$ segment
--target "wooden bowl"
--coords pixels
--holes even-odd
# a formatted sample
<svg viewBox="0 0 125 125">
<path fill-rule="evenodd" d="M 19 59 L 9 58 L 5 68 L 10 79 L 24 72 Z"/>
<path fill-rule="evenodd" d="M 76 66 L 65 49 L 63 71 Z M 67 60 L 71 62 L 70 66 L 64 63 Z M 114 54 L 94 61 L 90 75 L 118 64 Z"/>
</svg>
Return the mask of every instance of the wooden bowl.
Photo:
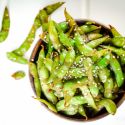
<svg viewBox="0 0 125 125">
<path fill-rule="evenodd" d="M 56 113 L 53 112 L 48 109 L 47 106 L 42 103 L 41 104 L 43 105 L 51 112 L 56 115 L 62 118 L 64 118 L 70 120 L 81 122 L 85 121 L 89 122 L 87 121 L 93 121 L 103 118 L 108 115 L 107 111 L 104 109 L 103 109 L 95 115 L 93 117 L 92 113 L 93 114 L 91 111 L 88 115 L 88 119 L 87 120 L 82 117 L 84 116 L 76 115 L 72 116 L 68 116 L 60 112 Z M 33 50 L 29 61 L 32 62 L 36 63 L 36 62 L 38 58 L 38 56 L 42 46 L 46 46 L 42 40 L 40 39 L 35 46 Z M 122 104 L 125 99 L 125 93 L 119 93 L 117 98 L 114 100 L 117 106 L 118 107 Z M 96 22 L 95 25 L 99 26 L 103 27 L 102 28 L 101 32 L 109 35 L 112 36 L 111 32 L 110 32 L 109 28 L 101 24 Z M 31 83 L 32 88 L 36 95 L 34 84 L 32 75 L 29 72 L 29 76 Z M 80 26 L 84 24 L 86 24 L 84 23 L 91 20 L 76 20 L 77 24 Z M 42 98 L 47 100 L 45 96 L 43 95 L 41 95 L 41 99 Z M 123 90 L 125 90 L 125 85 L 123 85 Z"/>
</svg>

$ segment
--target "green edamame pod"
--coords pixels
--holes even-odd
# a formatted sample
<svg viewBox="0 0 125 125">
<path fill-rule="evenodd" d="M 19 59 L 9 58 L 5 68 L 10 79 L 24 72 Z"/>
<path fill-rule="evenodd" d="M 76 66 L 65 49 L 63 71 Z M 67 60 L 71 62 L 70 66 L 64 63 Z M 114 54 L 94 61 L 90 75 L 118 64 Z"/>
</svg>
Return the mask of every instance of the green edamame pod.
<svg viewBox="0 0 125 125">
<path fill-rule="evenodd" d="M 55 107 L 52 103 L 46 101 L 46 100 L 39 98 L 34 98 L 44 104 L 52 111 L 56 113 L 57 113 L 57 111 Z"/>
<path fill-rule="evenodd" d="M 67 21 L 68 23 L 70 27 L 70 28 L 74 27 L 72 30 L 74 30 L 75 27 L 76 26 L 77 26 L 76 22 L 66 10 L 66 9 L 65 7 L 64 14 L 66 19 L 66 23 Z"/>
<path fill-rule="evenodd" d="M 83 55 L 78 55 L 78 57 L 77 55 L 73 64 L 73 66 L 82 68 L 83 66 L 83 61 L 85 58 L 85 56 Z"/>
<path fill-rule="evenodd" d="M 31 74 L 33 76 L 34 80 L 34 84 L 37 97 L 40 97 L 41 95 L 41 88 L 40 81 L 38 75 L 37 68 L 35 64 L 31 62 L 29 62 L 30 75 Z"/>
<path fill-rule="evenodd" d="M 51 72 L 53 73 L 51 73 L 49 78 L 48 81 L 49 84 L 55 84 L 52 82 L 56 79 L 57 79 L 56 75 L 59 68 L 59 56 L 56 56 L 54 59 L 52 68 Z M 57 80 L 57 84 L 59 82 L 61 82 Z"/>
<path fill-rule="evenodd" d="M 86 44 L 88 46 L 92 48 L 95 48 L 104 42 L 108 41 L 109 40 L 109 36 L 104 36 L 104 37 L 91 41 Z"/>
<path fill-rule="evenodd" d="M 63 91 L 65 103 L 66 106 L 68 106 L 71 99 L 74 95 L 76 91 L 76 89 L 73 89 L 73 87 L 75 83 L 70 81 L 69 81 L 65 83 L 64 84 Z"/>
<path fill-rule="evenodd" d="M 97 84 L 94 80 L 93 75 L 93 70 L 92 72 L 93 68 L 93 63 L 91 59 L 92 58 L 87 57 L 89 58 L 86 58 L 83 62 L 83 64 L 85 68 L 86 74 L 88 78 L 89 82 L 88 83 L 90 91 L 94 98 L 95 97 L 98 95 L 99 91 Z"/>
<path fill-rule="evenodd" d="M 110 29 L 113 36 L 112 41 L 110 42 L 114 43 L 112 44 L 118 47 L 124 47 L 125 45 L 125 38 L 115 29 L 116 28 L 110 25 Z"/>
<path fill-rule="evenodd" d="M 41 10 L 40 10 L 38 14 L 42 27 L 43 31 L 46 31 L 48 28 L 48 19 L 49 15 L 50 15 L 57 9 L 65 3 L 63 2 L 59 2 L 52 4 L 45 7 Z"/>
<path fill-rule="evenodd" d="M 64 63 L 58 70 L 57 73 L 57 77 L 60 79 L 62 79 L 66 74 L 69 69 L 73 63 L 75 58 L 75 52 L 73 48 L 72 47 L 70 48 L 69 49 L 67 53 L 65 58 Z"/>
<path fill-rule="evenodd" d="M 63 90 L 63 84 L 65 83 L 59 82 L 57 84 L 56 82 L 56 86 L 55 84 L 52 89 L 54 90 L 54 94 L 60 99 L 60 98 L 64 97 Z"/>
<path fill-rule="evenodd" d="M 61 28 L 64 33 L 68 30 L 68 23 L 66 22 L 62 22 L 58 24 L 60 28 Z"/>
<path fill-rule="evenodd" d="M 64 62 L 67 52 L 64 48 L 60 54 L 60 64 L 62 65 Z"/>
<path fill-rule="evenodd" d="M 5 41 L 8 36 L 10 27 L 10 19 L 8 9 L 9 8 L 5 7 L 3 18 L 2 23 L 2 27 L 0 31 L 0 43 L 4 41 Z"/>
<path fill-rule="evenodd" d="M 101 58 L 97 64 L 98 68 L 102 69 L 106 67 L 107 67 L 107 66 L 110 62 L 110 54 L 105 55 L 102 59 Z"/>
<path fill-rule="evenodd" d="M 107 49 L 108 49 L 119 56 L 120 56 L 121 62 L 123 64 L 125 64 L 125 50 L 124 50 L 121 48 L 117 48 L 110 46 L 102 46 Z"/>
<path fill-rule="evenodd" d="M 60 26 L 59 28 L 59 24 L 55 24 L 58 31 L 58 36 L 60 41 L 64 46 L 69 47 L 73 46 L 74 44 L 74 40 L 68 37 L 68 35 L 64 33 L 62 29 L 61 28 Z"/>
<path fill-rule="evenodd" d="M 106 66 L 105 68 L 99 69 L 98 72 L 99 77 L 101 82 L 105 83 L 109 77 L 110 75 L 110 71 Z"/>
<path fill-rule="evenodd" d="M 86 104 L 87 103 L 86 99 L 82 96 L 76 96 L 72 97 L 72 99 L 70 100 L 70 104 L 67 108 L 65 105 L 65 100 L 60 100 L 56 105 L 57 111 L 63 111 L 67 110 L 68 107 L 70 107 L 70 105 L 73 106 L 77 106 L 78 108 L 78 105 Z M 71 114 L 75 114 L 77 113 L 73 113 Z M 78 111 L 78 110 L 77 109 L 77 111 Z"/>
<path fill-rule="evenodd" d="M 21 56 L 19 56 L 16 54 L 12 52 L 7 52 L 7 58 L 12 61 L 15 62 L 22 64 L 28 64 L 28 60 Z"/>
<path fill-rule="evenodd" d="M 81 104 L 78 109 L 78 113 L 85 117 L 87 121 L 88 118 L 85 112 L 85 110 L 83 106 Z"/>
<path fill-rule="evenodd" d="M 99 109 L 103 108 L 104 106 L 108 112 L 109 113 L 113 115 L 116 113 L 116 105 L 115 104 L 112 100 L 108 99 L 101 99 L 103 100 L 99 101 L 97 105 Z"/>
<path fill-rule="evenodd" d="M 102 37 L 103 35 L 102 34 L 90 32 L 90 33 L 87 34 L 88 41 L 94 40 Z"/>
<path fill-rule="evenodd" d="M 18 80 L 24 78 L 26 74 L 25 73 L 24 71 L 18 71 L 16 72 L 11 75 L 14 79 Z"/>
<path fill-rule="evenodd" d="M 92 57 L 92 61 L 96 62 L 97 61 L 103 56 L 105 56 L 108 52 L 108 50 L 106 49 L 101 49 L 103 50 L 96 51 L 94 55 Z"/>
<path fill-rule="evenodd" d="M 59 34 L 60 41 L 64 46 L 69 47 L 70 47 L 74 45 L 74 40 L 70 38 L 68 38 L 68 36 L 62 32 L 60 33 Z"/>
<path fill-rule="evenodd" d="M 112 33 L 113 37 L 121 37 L 122 36 L 116 29 L 116 28 L 110 25 L 109 24 L 110 28 L 110 29 Z"/>
<path fill-rule="evenodd" d="M 80 88 L 80 89 L 82 93 L 88 104 L 89 105 L 95 109 L 97 110 L 97 107 L 91 94 L 87 86 L 85 85 L 81 87 Z"/>
<path fill-rule="evenodd" d="M 49 26 L 48 30 L 50 39 L 51 40 L 54 47 L 57 51 L 60 51 L 61 45 L 59 41 L 58 33 L 56 29 L 54 21 L 50 20 L 52 21 L 49 21 Z"/>
<path fill-rule="evenodd" d="M 94 25 L 83 25 L 79 27 L 80 30 L 82 34 L 91 32 L 98 29 L 101 29 L 100 25 L 99 27 Z"/>
<path fill-rule="evenodd" d="M 47 34 L 46 39 L 43 41 L 46 41 L 48 43 L 47 46 L 48 52 L 47 50 L 46 58 L 51 58 L 52 60 L 52 53 L 54 48 L 51 40 L 50 39 L 49 34 Z"/>
<path fill-rule="evenodd" d="M 51 72 L 52 68 L 53 62 L 51 59 L 47 58 L 44 59 L 44 64 L 49 71 Z"/>
<path fill-rule="evenodd" d="M 111 41 L 113 44 L 114 45 L 118 47 L 120 47 L 124 48 L 125 46 L 125 37 L 115 37 L 111 39 Z"/>
<path fill-rule="evenodd" d="M 112 78 L 108 78 L 106 82 L 104 84 L 105 91 L 104 92 L 104 97 L 107 98 L 112 99 L 113 98 L 113 94 L 112 94 L 114 86 L 113 79 Z"/>
<path fill-rule="evenodd" d="M 116 80 L 118 87 L 121 87 L 123 84 L 124 80 L 124 76 L 120 65 L 118 61 L 114 55 L 111 55 L 110 64 L 111 67 L 115 75 L 116 79 Z"/>
<path fill-rule="evenodd" d="M 95 52 L 92 48 L 86 45 L 83 40 L 79 33 L 75 33 L 75 38 L 74 36 L 75 44 L 75 45 L 78 49 L 82 55 L 89 56 L 94 54 Z"/>
<path fill-rule="evenodd" d="M 124 50 L 121 48 L 117 48 L 110 46 L 103 46 L 103 48 L 105 48 L 115 53 L 119 56 L 125 56 L 125 50 Z"/>
<path fill-rule="evenodd" d="M 44 62 L 45 52 L 44 54 L 44 49 L 42 46 L 42 48 L 39 55 L 37 63 L 37 68 L 39 77 L 42 90 L 42 91 L 48 100 L 54 104 L 57 102 L 57 98 L 54 94 L 54 91 L 50 89 L 49 85 L 47 84 L 47 80 L 49 76 L 49 72 L 45 66 L 43 60 Z"/>
<path fill-rule="evenodd" d="M 58 2 L 47 6 L 42 9 L 45 10 L 48 15 L 52 14 L 52 13 L 65 3 L 66 2 Z"/>
</svg>

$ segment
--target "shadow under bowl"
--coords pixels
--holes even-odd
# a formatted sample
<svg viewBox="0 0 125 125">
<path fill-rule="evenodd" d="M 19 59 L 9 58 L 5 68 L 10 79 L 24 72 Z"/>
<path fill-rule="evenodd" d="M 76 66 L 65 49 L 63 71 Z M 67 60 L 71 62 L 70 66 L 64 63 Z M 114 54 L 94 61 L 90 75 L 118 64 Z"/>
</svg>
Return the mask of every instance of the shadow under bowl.
<svg viewBox="0 0 125 125">
<path fill-rule="evenodd" d="M 97 113 L 97 114 L 93 116 L 93 113 L 91 111 L 86 115 L 88 115 L 88 119 L 86 120 L 87 119 L 83 118 L 83 116 L 78 115 L 70 116 L 66 115 L 61 112 L 55 113 L 51 111 L 47 108 L 47 106 L 42 103 L 41 104 L 43 105 L 51 112 L 56 115 L 62 117 L 60 118 L 64 118 L 70 120 L 82 122 L 85 121 L 83 122 L 88 121 L 86 122 L 91 121 L 93 121 L 103 118 L 108 115 L 107 111 L 104 109 L 103 109 Z M 44 47 L 46 46 L 44 42 L 40 39 L 35 46 L 33 50 L 29 61 L 35 63 L 36 63 L 36 62 L 38 58 L 39 53 L 43 45 Z M 119 93 L 117 98 L 113 101 L 116 103 L 117 107 L 118 107 L 122 104 L 125 99 L 125 93 Z M 103 27 L 101 28 L 101 32 L 105 34 L 105 35 L 109 35 L 112 36 L 111 32 L 110 32 L 109 28 L 101 24 L 94 21 L 95 23 L 94 25 Z M 35 94 L 36 94 L 33 79 L 32 75 L 29 72 L 29 76 L 32 88 Z M 90 20 L 76 20 L 77 24 L 78 25 L 80 26 L 84 24 L 88 21 L 92 21 Z M 41 96 L 41 98 L 42 98 L 47 100 L 45 96 L 44 95 L 43 93 Z M 125 90 L 125 85 L 123 85 L 123 90 Z"/>
</svg>

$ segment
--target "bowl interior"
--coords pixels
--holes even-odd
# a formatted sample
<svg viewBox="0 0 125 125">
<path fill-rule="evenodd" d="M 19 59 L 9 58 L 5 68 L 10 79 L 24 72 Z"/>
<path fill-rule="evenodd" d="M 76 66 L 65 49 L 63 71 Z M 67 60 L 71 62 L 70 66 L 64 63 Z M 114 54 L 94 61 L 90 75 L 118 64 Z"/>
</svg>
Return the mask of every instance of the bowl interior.
<svg viewBox="0 0 125 125">
<path fill-rule="evenodd" d="M 39 53 L 43 45 L 46 49 L 46 45 L 45 42 L 44 42 L 40 39 L 37 43 L 33 50 L 29 61 L 36 63 L 36 62 L 38 58 Z M 99 119 L 105 117 L 107 114 L 108 116 L 108 114 L 105 109 L 103 109 L 95 115 L 93 117 L 93 112 L 91 111 L 87 114 L 88 118 L 87 122 L 88 121 L 91 121 Z M 62 113 L 63 112 L 56 113 L 52 112 L 56 115 L 60 116 L 60 117 L 69 119 L 77 121 L 86 121 L 86 119 L 85 119 L 81 116 L 80 115 L 68 116 Z M 117 105 L 117 107 L 119 107 L 125 99 L 125 95 L 124 92 L 120 92 L 122 93 L 119 93 L 117 98 L 114 100 Z M 101 24 L 96 22 L 95 25 L 100 26 L 102 27 L 100 32 L 105 33 L 107 35 L 113 36 L 112 35 L 109 29 L 109 28 Z M 32 75 L 30 73 L 29 75 L 30 79 L 32 88 L 35 93 L 35 89 Z M 78 20 L 76 21 L 79 26 L 83 25 L 83 23 L 84 25 L 86 21 L 90 21 L 88 20 Z M 41 98 L 42 98 L 47 100 L 45 96 L 44 95 L 43 93 L 41 96 Z M 125 90 L 125 85 L 123 85 L 123 90 Z M 41 105 L 43 105 L 50 111 L 44 104 Z"/>
</svg>

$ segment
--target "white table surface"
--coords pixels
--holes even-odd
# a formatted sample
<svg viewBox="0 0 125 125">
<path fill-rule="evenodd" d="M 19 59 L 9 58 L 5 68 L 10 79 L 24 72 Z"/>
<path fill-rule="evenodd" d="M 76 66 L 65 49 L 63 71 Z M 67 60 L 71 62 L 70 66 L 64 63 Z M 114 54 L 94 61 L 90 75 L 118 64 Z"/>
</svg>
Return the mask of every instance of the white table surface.
<svg viewBox="0 0 125 125">
<path fill-rule="evenodd" d="M 15 63 L 9 61 L 6 57 L 6 52 L 10 51 L 18 47 L 26 37 L 33 22 L 34 18 L 40 9 L 46 5 L 60 0 L 10 0 L 6 1 L 4 0 L 0 0 L 0 28 L 1 26 L 2 17 L 4 8 L 6 4 L 9 8 L 11 20 L 11 26 L 9 35 L 5 42 L 0 44 L 0 125 L 65 125 L 78 125 L 82 124 L 87 125 L 105 125 L 109 124 L 114 125 L 123 125 L 125 121 L 125 102 L 119 107 L 115 116 L 110 115 L 98 121 L 82 123 L 78 122 L 74 122 L 62 119 L 54 115 L 47 110 L 38 102 L 32 98 L 34 94 L 31 87 L 28 75 L 28 66 Z M 88 4 L 88 0 L 62 0 L 67 2 L 64 5 L 53 14 L 52 14 L 51 18 L 59 22 L 64 20 L 63 10 L 64 10 L 65 6 L 69 12 L 73 17 L 78 19 L 81 18 L 89 18 L 97 21 L 107 25 L 111 24 L 117 27 L 124 36 L 125 22 L 125 18 L 123 10 L 125 13 L 124 0 L 110 0 L 89 0 L 89 7 Z M 18 70 L 24 70 L 27 74 L 24 79 L 18 81 L 11 78 L 11 74 Z M 42 32 L 40 28 L 37 32 L 36 38 L 32 46 L 28 52 L 27 51 L 26 57 L 29 58 L 32 50 L 38 39 L 38 35 Z"/>
</svg>

